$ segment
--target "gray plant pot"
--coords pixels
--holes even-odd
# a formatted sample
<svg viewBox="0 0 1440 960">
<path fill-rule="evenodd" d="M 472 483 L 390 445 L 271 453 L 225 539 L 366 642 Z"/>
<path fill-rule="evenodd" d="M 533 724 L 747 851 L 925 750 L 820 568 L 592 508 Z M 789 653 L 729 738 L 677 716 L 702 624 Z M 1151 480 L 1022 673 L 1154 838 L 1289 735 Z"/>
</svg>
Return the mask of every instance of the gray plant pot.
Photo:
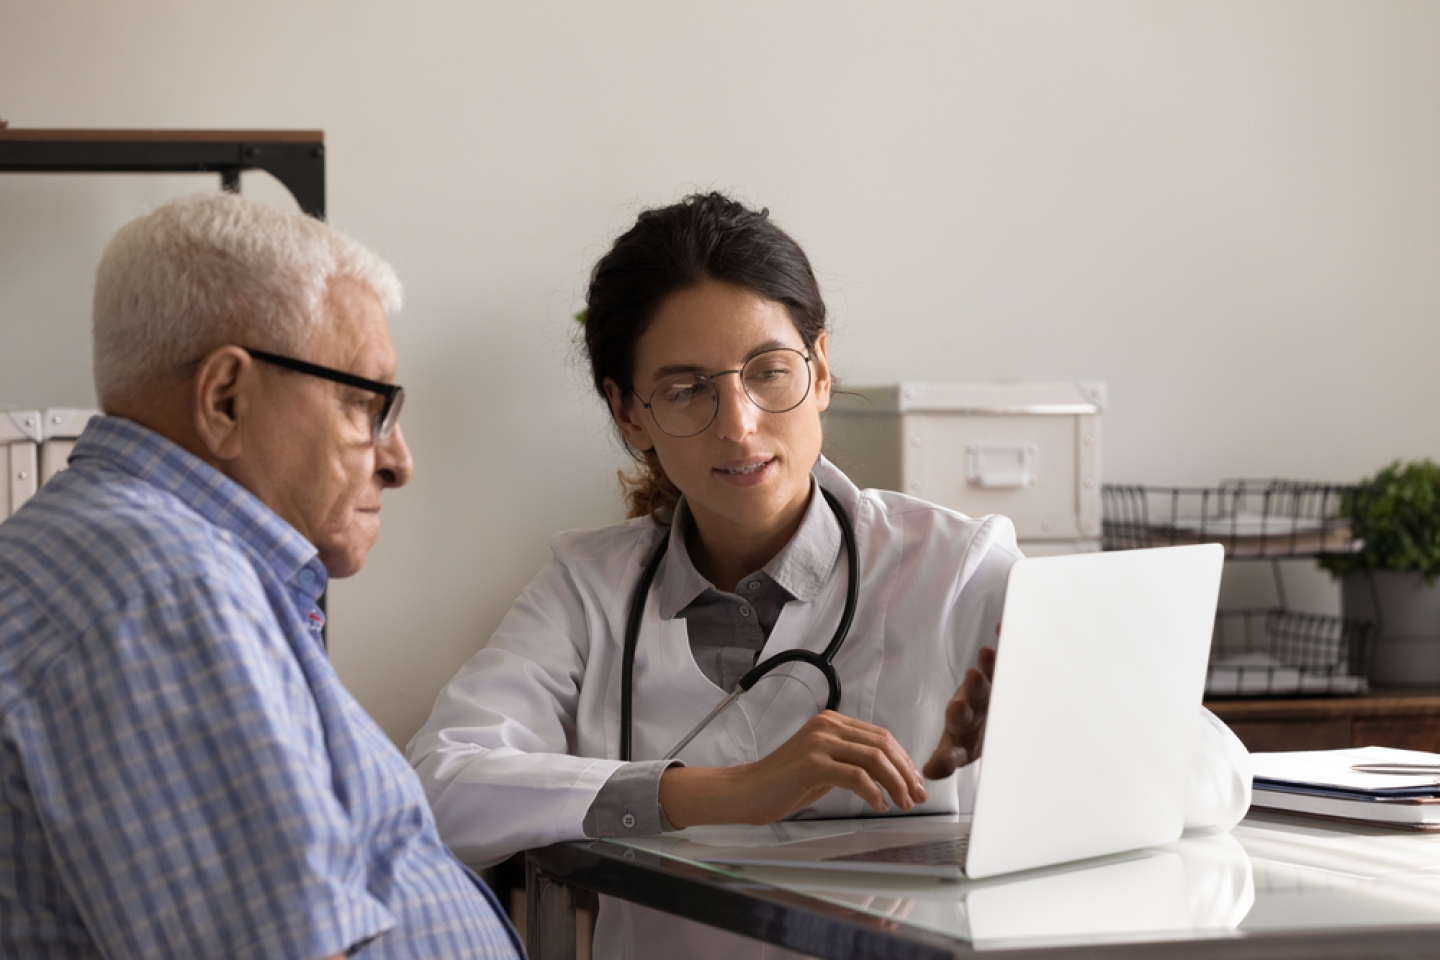
<svg viewBox="0 0 1440 960">
<path fill-rule="evenodd" d="M 1380 628 L 1375 639 L 1369 676 L 1373 683 L 1395 685 L 1440 685 L 1440 578 L 1428 585 L 1423 574 L 1415 572 L 1375 571 L 1369 575 L 1363 573 L 1351 574 L 1341 578 L 1343 616 L 1355 619 L 1378 620 Z M 1378 617 L 1374 606 L 1377 594 L 1380 608 Z M 1375 588 L 1373 596 L 1369 577 L 1373 575 Z"/>
</svg>

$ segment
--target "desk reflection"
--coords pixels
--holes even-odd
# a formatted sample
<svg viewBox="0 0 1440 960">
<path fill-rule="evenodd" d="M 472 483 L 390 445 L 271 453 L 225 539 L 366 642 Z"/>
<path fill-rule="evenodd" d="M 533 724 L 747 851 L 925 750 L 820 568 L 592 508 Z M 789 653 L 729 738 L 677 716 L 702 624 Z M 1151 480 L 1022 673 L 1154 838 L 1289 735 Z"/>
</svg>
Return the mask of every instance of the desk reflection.
<svg viewBox="0 0 1440 960">
<path fill-rule="evenodd" d="M 1440 924 L 1440 832 L 1412 832 L 1356 823 L 1335 822 L 1256 811 L 1236 828 L 1235 834 L 1252 858 L 1258 903 L 1241 927 L 1244 932 L 1330 928 L 1429 925 Z"/>
<path fill-rule="evenodd" d="M 971 942 L 977 949 L 1029 945 L 1147 940 L 1230 935 L 1254 904 L 1255 888 L 1250 859 L 1237 839 L 1226 834 L 1183 839 L 1175 843 L 1116 856 L 979 881 L 957 881 L 812 869 L 760 867 L 724 867 L 722 872 L 763 882 Z M 823 824 L 785 824 L 780 835 L 771 828 L 706 828 L 626 843 L 689 861 L 718 847 L 780 842 L 854 828 L 854 824 L 831 822 Z M 762 956 L 759 944 L 742 956 Z M 870 820 L 868 829 L 886 829 Z M 778 956 L 772 946 L 763 956 Z"/>
</svg>

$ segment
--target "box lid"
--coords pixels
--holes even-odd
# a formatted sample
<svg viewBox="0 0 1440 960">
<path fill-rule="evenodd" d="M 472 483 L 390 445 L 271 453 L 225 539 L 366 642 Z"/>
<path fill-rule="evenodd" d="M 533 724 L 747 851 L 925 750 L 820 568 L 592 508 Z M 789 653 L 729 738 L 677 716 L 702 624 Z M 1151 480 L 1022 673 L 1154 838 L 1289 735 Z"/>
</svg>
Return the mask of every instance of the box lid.
<svg viewBox="0 0 1440 960">
<path fill-rule="evenodd" d="M 44 439 L 43 424 L 40 412 L 36 410 L 17 409 L 0 412 L 0 443 L 8 443 L 16 441 L 25 441 L 40 442 Z"/>
<path fill-rule="evenodd" d="M 1072 382 L 902 383 L 894 384 L 853 386 L 846 384 L 833 394 L 828 412 L 848 415 L 889 414 L 913 412 L 982 415 L 1091 415 L 1103 413 L 1108 398 L 1104 381 L 1076 381 Z"/>
<path fill-rule="evenodd" d="M 91 418 L 100 414 L 98 410 L 83 408 L 48 408 L 43 411 L 43 424 L 44 440 L 62 439 L 77 439 Z"/>
</svg>

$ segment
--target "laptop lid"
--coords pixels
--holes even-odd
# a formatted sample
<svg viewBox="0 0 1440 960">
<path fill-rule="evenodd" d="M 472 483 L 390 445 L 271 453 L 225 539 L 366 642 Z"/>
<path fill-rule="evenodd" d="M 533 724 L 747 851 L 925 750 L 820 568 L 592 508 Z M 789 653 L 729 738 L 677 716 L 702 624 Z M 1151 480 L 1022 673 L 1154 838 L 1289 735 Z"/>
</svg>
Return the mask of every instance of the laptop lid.
<svg viewBox="0 0 1440 960">
<path fill-rule="evenodd" d="M 982 877 L 1174 841 L 1183 830 L 1188 779 L 1223 563 L 1221 545 L 1190 546 L 1020 560 L 1010 573 L 965 874 Z"/>
<path fill-rule="evenodd" d="M 1011 568 L 1003 613 L 996 670 L 972 823 L 896 824 L 885 834 L 871 831 L 742 850 L 718 851 L 697 859 L 761 865 L 808 865 L 839 869 L 981 878 L 1166 843 L 1178 839 L 1183 829 L 1186 793 L 1223 560 L 1221 545 L 1201 545 L 1020 560 Z M 897 862 L 895 849 L 953 839 L 968 832 L 963 862 Z"/>
</svg>

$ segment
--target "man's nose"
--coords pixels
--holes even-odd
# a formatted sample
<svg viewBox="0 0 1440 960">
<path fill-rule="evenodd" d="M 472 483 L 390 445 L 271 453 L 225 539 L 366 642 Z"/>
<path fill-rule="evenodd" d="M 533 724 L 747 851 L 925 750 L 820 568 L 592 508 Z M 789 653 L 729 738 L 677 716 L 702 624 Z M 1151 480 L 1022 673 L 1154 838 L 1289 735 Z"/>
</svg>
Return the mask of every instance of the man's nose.
<svg viewBox="0 0 1440 960">
<path fill-rule="evenodd" d="M 410 451 L 403 437 L 402 429 L 397 423 L 390 436 L 376 447 L 376 471 L 385 487 L 400 487 L 409 482 L 414 474 L 414 463 Z"/>
<path fill-rule="evenodd" d="M 716 429 L 721 438 L 728 441 L 741 441 L 755 432 L 758 416 L 761 412 L 744 390 L 738 371 L 726 371 L 736 375 L 732 382 L 727 376 L 718 375 L 714 382 L 717 395 Z"/>
</svg>

